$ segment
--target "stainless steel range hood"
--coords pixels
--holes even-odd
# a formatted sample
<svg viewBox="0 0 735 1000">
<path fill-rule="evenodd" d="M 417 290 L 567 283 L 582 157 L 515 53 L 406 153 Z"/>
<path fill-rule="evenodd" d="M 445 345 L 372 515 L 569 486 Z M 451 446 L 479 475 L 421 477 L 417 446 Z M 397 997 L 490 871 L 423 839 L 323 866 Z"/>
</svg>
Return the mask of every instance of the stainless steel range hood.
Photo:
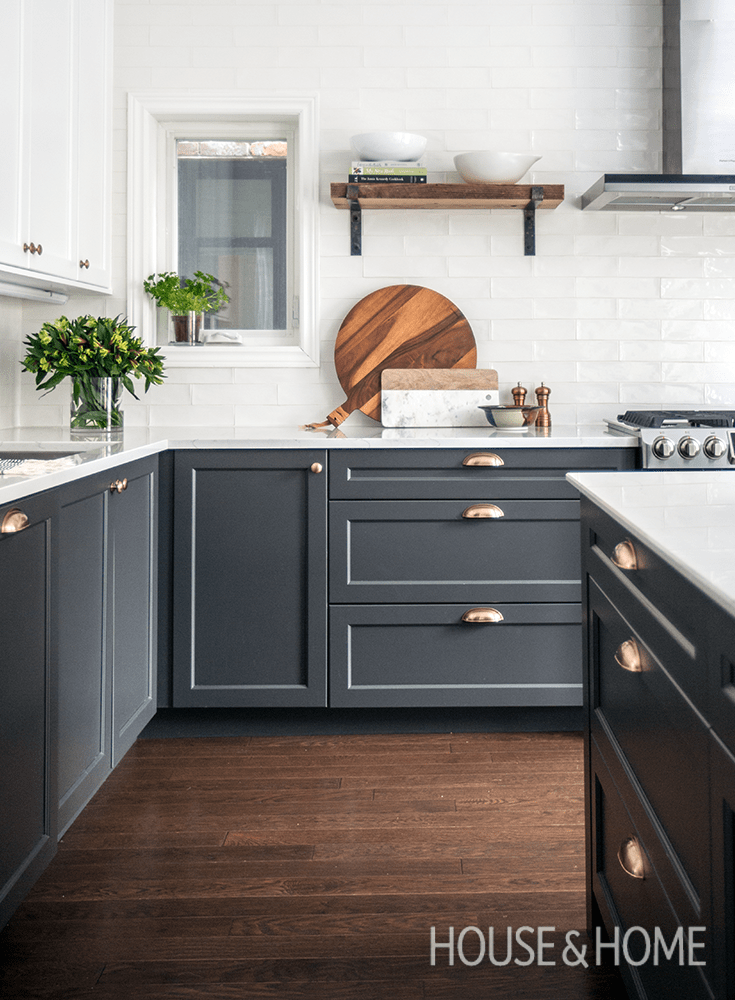
<svg viewBox="0 0 735 1000">
<path fill-rule="evenodd" d="M 663 174 L 606 174 L 582 196 L 582 209 L 622 211 L 735 211 L 735 157 L 735 75 L 733 71 L 733 53 L 735 49 L 735 4 L 730 0 L 664 0 L 663 99 Z"/>
</svg>

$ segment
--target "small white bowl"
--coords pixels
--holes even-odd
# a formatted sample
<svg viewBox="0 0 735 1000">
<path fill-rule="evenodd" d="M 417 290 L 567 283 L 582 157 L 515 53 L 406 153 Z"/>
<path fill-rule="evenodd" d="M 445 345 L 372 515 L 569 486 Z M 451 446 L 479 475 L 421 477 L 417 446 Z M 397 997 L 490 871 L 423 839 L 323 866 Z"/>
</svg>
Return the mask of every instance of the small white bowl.
<svg viewBox="0 0 735 1000">
<path fill-rule="evenodd" d="M 522 429 L 534 425 L 540 408 L 526 405 L 484 405 L 479 407 L 484 411 L 488 422 L 493 426 L 505 429 Z"/>
<path fill-rule="evenodd" d="M 540 157 L 530 154 L 488 151 L 473 151 L 454 156 L 454 163 L 457 171 L 466 183 L 516 183 Z"/>
<path fill-rule="evenodd" d="M 371 161 L 384 160 L 412 161 L 417 160 L 423 155 L 427 144 L 427 139 L 420 135 L 402 132 L 373 132 L 352 136 L 351 141 L 361 160 Z"/>
</svg>

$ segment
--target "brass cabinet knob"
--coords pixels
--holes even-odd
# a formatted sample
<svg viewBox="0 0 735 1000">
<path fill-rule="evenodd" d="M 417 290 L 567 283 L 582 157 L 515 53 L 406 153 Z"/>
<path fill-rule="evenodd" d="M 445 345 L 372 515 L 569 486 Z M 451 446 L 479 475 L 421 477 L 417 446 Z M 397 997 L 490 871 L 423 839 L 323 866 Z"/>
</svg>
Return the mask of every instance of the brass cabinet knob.
<svg viewBox="0 0 735 1000">
<path fill-rule="evenodd" d="M 501 518 L 505 516 L 503 510 L 496 505 L 491 503 L 473 504 L 462 512 L 462 517 L 467 519 L 480 518 Z"/>
<path fill-rule="evenodd" d="M 619 645 L 615 653 L 615 660 L 622 669 L 631 672 L 643 672 L 642 661 L 639 648 L 634 638 L 632 637 Z"/>
<path fill-rule="evenodd" d="M 636 570 L 638 567 L 638 562 L 636 552 L 633 544 L 630 540 L 626 539 L 616 545 L 612 553 L 611 558 L 612 562 L 619 568 L 628 571 Z"/>
<path fill-rule="evenodd" d="M 504 620 L 502 615 L 497 609 L 486 607 L 488 608 L 474 608 L 467 611 L 462 615 L 461 620 L 468 623 L 484 623 L 482 624 L 496 623 Z"/>
<path fill-rule="evenodd" d="M 19 508 L 13 508 L 7 511 L 0 526 L 0 533 L 13 533 L 18 532 L 26 528 L 30 522 L 28 518 Z"/>
<path fill-rule="evenodd" d="M 88 259 L 84 260 L 80 260 L 79 263 L 79 267 L 84 269 L 88 269 L 90 265 L 90 263 Z"/>
<path fill-rule="evenodd" d="M 110 484 L 110 493 L 116 493 L 114 492 L 120 493 L 127 489 L 128 482 L 126 478 L 122 480 L 116 480 Z"/>
<path fill-rule="evenodd" d="M 41 255 L 43 251 L 42 244 L 35 245 L 32 241 L 30 244 L 26 243 L 23 244 L 23 248 L 24 252 L 29 252 L 32 254 L 36 254 Z"/>
<path fill-rule="evenodd" d="M 310 467 L 310 471 L 313 473 L 318 474 L 322 472 L 323 468 L 322 464 L 318 463 L 319 462 L 314 462 Z"/>
<path fill-rule="evenodd" d="M 467 467 L 499 467 L 504 465 L 504 462 L 500 456 L 494 453 L 486 452 L 479 452 L 470 454 L 464 458 L 462 464 Z"/>
<path fill-rule="evenodd" d="M 617 857 L 620 864 L 623 869 L 630 877 L 643 880 L 646 876 L 645 856 L 641 845 L 636 837 L 630 837 L 623 840 L 617 853 Z"/>
</svg>

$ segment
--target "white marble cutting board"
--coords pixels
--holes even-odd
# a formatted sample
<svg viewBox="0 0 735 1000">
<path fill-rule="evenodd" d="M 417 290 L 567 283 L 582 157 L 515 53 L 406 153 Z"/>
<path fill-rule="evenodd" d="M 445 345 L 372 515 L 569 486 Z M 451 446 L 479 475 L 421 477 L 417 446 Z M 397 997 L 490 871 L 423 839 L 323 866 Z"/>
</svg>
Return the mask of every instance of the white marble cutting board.
<svg viewBox="0 0 735 1000">
<path fill-rule="evenodd" d="M 496 405 L 499 401 L 497 373 L 494 369 L 385 369 L 381 374 L 381 421 L 384 427 L 474 427 L 487 425 L 485 413 L 477 407 L 483 405 Z"/>
</svg>

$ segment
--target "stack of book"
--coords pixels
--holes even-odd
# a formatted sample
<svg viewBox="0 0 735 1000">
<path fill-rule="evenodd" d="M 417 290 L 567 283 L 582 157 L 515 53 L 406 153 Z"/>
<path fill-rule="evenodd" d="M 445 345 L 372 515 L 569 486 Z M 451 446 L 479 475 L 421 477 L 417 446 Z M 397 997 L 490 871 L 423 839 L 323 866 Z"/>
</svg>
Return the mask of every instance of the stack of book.
<svg viewBox="0 0 735 1000">
<path fill-rule="evenodd" d="M 352 161 L 348 182 L 354 183 L 426 183 L 427 177 L 427 170 L 421 161 L 406 161 L 384 160 L 382 161 Z"/>
</svg>

